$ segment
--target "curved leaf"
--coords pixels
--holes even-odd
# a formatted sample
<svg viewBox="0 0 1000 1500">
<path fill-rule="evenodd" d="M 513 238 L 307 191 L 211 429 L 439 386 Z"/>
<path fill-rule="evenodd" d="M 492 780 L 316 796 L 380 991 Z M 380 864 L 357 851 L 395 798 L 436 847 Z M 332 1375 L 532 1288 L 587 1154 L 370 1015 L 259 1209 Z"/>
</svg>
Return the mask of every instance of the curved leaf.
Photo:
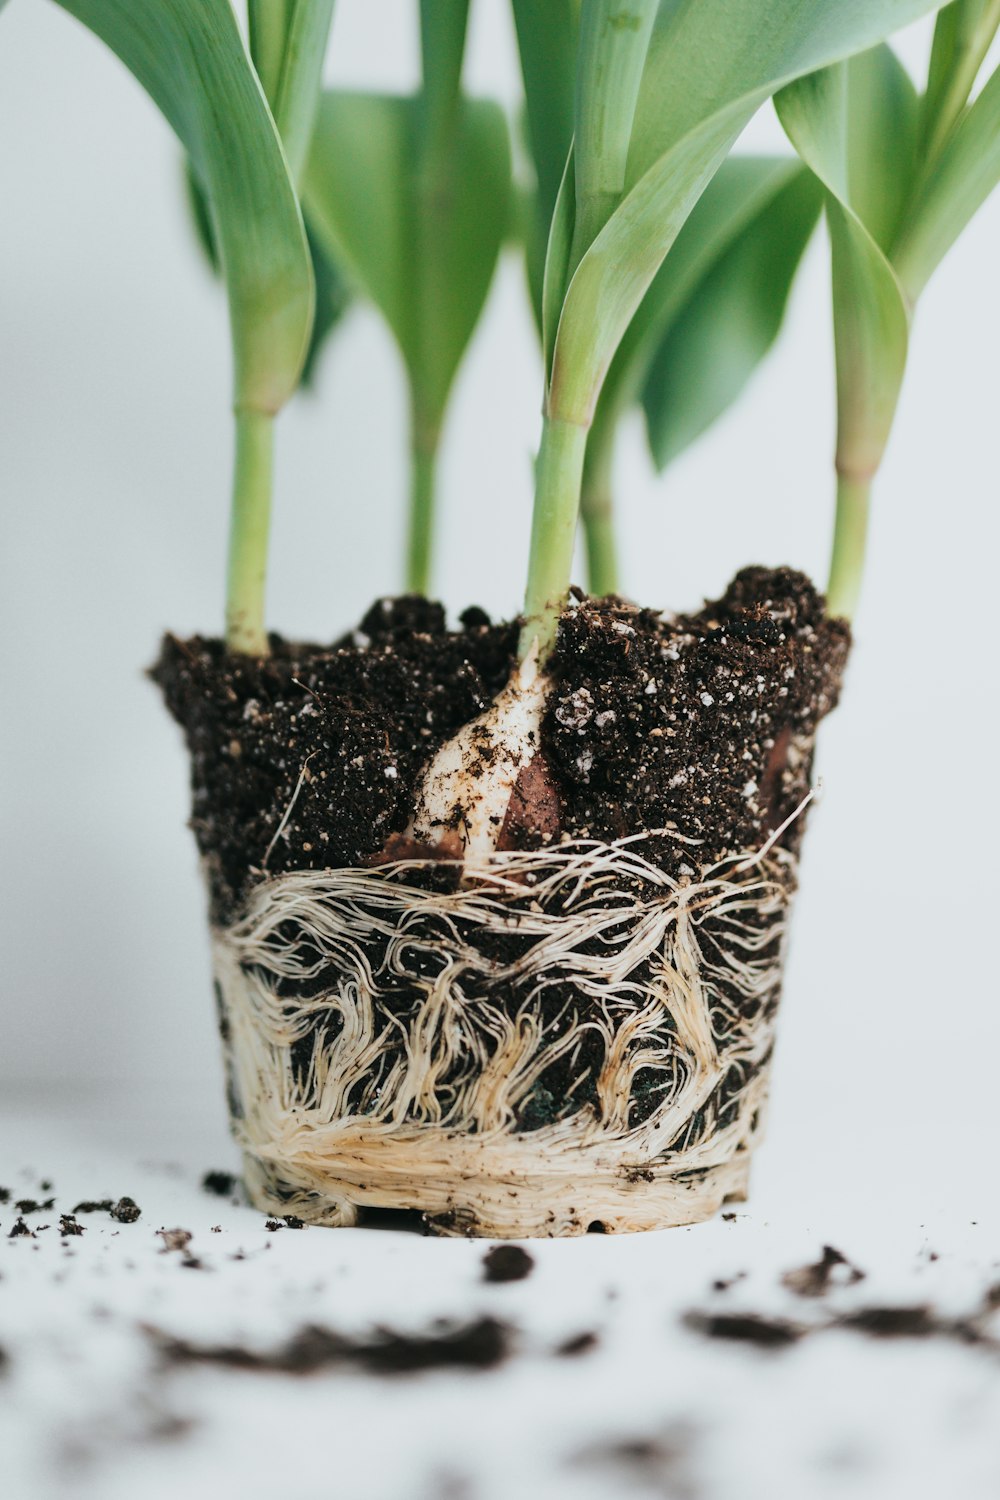
<svg viewBox="0 0 1000 1500">
<path fill-rule="evenodd" d="M 893 253 L 899 276 L 911 300 L 915 300 L 940 262 L 1000 180 L 1000 72 L 998 68 L 960 120 L 910 205 Z"/>
<path fill-rule="evenodd" d="M 736 400 L 779 332 L 796 270 L 817 222 L 823 196 L 814 175 L 795 163 L 783 163 L 784 171 L 778 174 L 772 163 L 747 159 L 747 164 L 771 169 L 770 179 L 776 190 L 732 219 L 732 233 L 713 258 L 706 245 L 704 273 L 667 327 L 652 358 L 641 392 L 650 449 L 660 471 L 695 440 Z M 676 252 L 695 227 L 701 209 L 724 173 L 721 169 L 677 239 Z M 724 166 L 736 166 L 741 159 L 732 157 Z"/>
<path fill-rule="evenodd" d="M 883 45 L 866 55 L 818 72 L 783 90 L 775 100 L 779 118 L 800 155 L 827 189 L 827 206 L 831 237 L 838 408 L 837 472 L 854 480 L 869 478 L 877 469 L 887 442 L 904 373 L 909 333 L 909 314 L 905 296 L 883 246 L 890 240 L 899 204 L 897 193 L 889 204 L 882 200 L 894 178 L 907 184 L 913 177 L 917 120 L 917 99 L 892 51 Z"/>
<path fill-rule="evenodd" d="M 935 27 L 926 92 L 922 102 L 920 126 L 921 145 L 926 156 L 933 158 L 951 130 L 967 100 L 1000 22 L 1000 0 L 953 0 L 939 12 Z"/>
<path fill-rule="evenodd" d="M 305 179 L 305 194 L 310 220 L 327 251 L 362 292 L 379 307 L 400 348 L 419 409 L 427 422 L 440 422 L 453 378 L 484 304 L 508 222 L 510 207 L 510 156 L 506 121 L 499 107 L 487 101 L 461 101 L 448 178 L 434 204 L 434 236 L 419 232 L 417 156 L 421 99 L 336 91 L 326 93 L 321 102 Z"/>
<path fill-rule="evenodd" d="M 901 25 L 938 8 L 936 0 L 776 0 L 768 5 L 767 24 L 762 26 L 758 0 L 673 0 L 661 6 L 640 93 L 628 166 L 629 191 L 583 257 L 569 285 L 553 352 L 549 411 L 561 419 L 588 424 L 605 373 L 621 337 L 692 208 L 746 122 L 769 95 L 792 80 L 867 47 Z"/>
<path fill-rule="evenodd" d="M 156 102 L 185 147 L 209 201 L 228 291 L 235 363 L 235 405 L 268 413 L 278 410 L 296 387 L 307 346 L 313 311 L 313 281 L 303 225 L 276 129 L 245 51 L 228 0 L 160 0 L 154 5 L 125 0 L 56 0 L 60 5 L 94 31 L 121 59 Z"/>
</svg>

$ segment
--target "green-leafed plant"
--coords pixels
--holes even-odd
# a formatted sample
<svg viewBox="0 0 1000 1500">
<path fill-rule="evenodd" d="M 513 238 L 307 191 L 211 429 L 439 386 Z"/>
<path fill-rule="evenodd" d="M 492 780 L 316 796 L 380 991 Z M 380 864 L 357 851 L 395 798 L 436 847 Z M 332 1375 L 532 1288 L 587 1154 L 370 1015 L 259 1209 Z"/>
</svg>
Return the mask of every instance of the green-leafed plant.
<svg viewBox="0 0 1000 1500">
<path fill-rule="evenodd" d="M 788 159 L 735 156 L 725 161 L 695 208 L 631 322 L 604 381 L 587 444 L 580 500 L 590 588 L 595 595 L 617 592 L 620 586 L 614 518 L 612 475 L 615 440 L 623 416 L 636 405 L 643 407 L 651 456 L 661 472 L 736 399 L 778 333 L 794 275 L 818 216 L 822 194 L 806 169 Z M 542 7 L 533 0 L 513 0 L 526 100 L 526 136 L 535 172 L 525 236 L 528 277 L 536 320 L 540 329 L 544 243 L 574 131 L 574 90 L 579 4 L 565 0 Z"/>
<path fill-rule="evenodd" d="M 933 0 L 770 0 L 765 27 L 754 0 L 513 0 L 526 92 L 526 129 L 538 182 L 525 228 L 545 361 L 544 425 L 538 464 L 522 652 L 547 652 L 566 592 L 581 495 L 594 589 L 617 587 L 610 509 L 611 452 L 621 413 L 641 400 L 656 463 L 666 464 L 732 400 L 775 335 L 794 272 L 817 210 L 821 164 L 725 157 L 745 123 L 764 100 L 784 87 L 784 113 L 823 89 L 815 78 L 936 5 Z M 265 653 L 264 594 L 274 416 L 297 386 L 307 357 L 344 303 L 344 282 L 379 306 L 400 348 L 410 388 L 413 473 L 407 560 L 407 587 L 426 591 L 430 574 L 435 466 L 450 390 L 482 308 L 512 215 L 508 126 L 496 105 L 463 96 L 461 74 L 469 0 L 421 0 L 423 81 L 412 99 L 320 89 L 333 0 L 248 0 L 248 51 L 227 0 L 57 0 L 111 45 L 157 102 L 186 149 L 201 236 L 221 267 L 229 297 L 235 368 L 236 453 L 226 620 L 231 650 Z M 979 117 L 946 126 L 966 98 L 952 74 L 969 75 L 996 6 L 960 6 L 963 16 L 941 24 L 921 150 L 941 164 L 915 191 L 925 206 L 899 230 L 913 278 L 925 264 L 928 214 L 938 225 L 955 194 L 956 158 L 975 153 Z"/>
<path fill-rule="evenodd" d="M 410 393 L 412 486 L 405 586 L 413 592 L 426 592 L 430 582 L 436 463 L 449 395 L 460 363 L 482 311 L 511 215 L 511 171 L 507 123 L 497 104 L 465 98 L 460 85 L 469 0 L 421 0 L 423 86 L 414 98 L 329 90 L 322 97 L 305 184 L 305 200 L 321 244 L 354 285 L 378 307 L 393 334 L 405 366 Z"/>
<path fill-rule="evenodd" d="M 754 0 L 714 0 L 664 5 L 596 0 L 582 9 L 575 97 L 575 122 L 587 121 L 587 129 L 576 136 L 555 206 L 546 257 L 541 310 L 546 380 L 543 433 L 539 457 L 522 654 L 549 649 L 568 585 L 588 437 L 609 368 L 684 223 L 750 117 L 767 97 L 800 77 L 861 50 L 894 29 L 937 6 L 913 0 L 845 0 L 836 6 L 784 0 L 769 6 L 766 27 Z"/>
<path fill-rule="evenodd" d="M 882 45 L 796 82 L 777 95 L 777 110 L 789 137 L 824 189 L 831 243 L 837 378 L 837 512 L 828 593 L 830 611 L 851 617 L 858 601 L 866 541 L 870 492 L 890 434 L 906 364 L 910 326 L 917 302 L 931 274 L 1000 179 L 1000 69 L 993 73 L 972 103 L 968 101 L 1000 22 L 999 0 L 954 0 L 937 17 L 926 89 L 921 96 L 890 47 Z"/>
</svg>

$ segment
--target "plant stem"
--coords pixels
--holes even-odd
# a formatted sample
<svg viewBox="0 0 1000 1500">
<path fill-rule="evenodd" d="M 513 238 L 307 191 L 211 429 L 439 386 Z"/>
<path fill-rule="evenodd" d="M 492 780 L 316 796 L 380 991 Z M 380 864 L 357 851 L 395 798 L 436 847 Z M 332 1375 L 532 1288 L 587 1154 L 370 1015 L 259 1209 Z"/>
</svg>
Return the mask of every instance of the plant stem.
<svg viewBox="0 0 1000 1500">
<path fill-rule="evenodd" d="M 264 624 L 264 598 L 271 501 L 273 445 L 273 417 L 267 413 L 239 408 L 236 413 L 236 444 L 229 552 L 226 615 L 226 644 L 231 652 L 257 656 L 268 655 L 268 642 Z"/>
<path fill-rule="evenodd" d="M 852 619 L 857 607 L 863 571 L 868 525 L 871 478 L 853 478 L 841 473 L 838 477 L 835 528 L 827 595 L 827 611 L 830 616 Z"/>
<path fill-rule="evenodd" d="M 411 484 L 406 566 L 406 591 L 425 596 L 429 590 L 435 506 L 436 468 L 439 434 L 423 425 L 414 418 L 411 444 Z"/>
<path fill-rule="evenodd" d="M 612 424 L 599 428 L 595 423 L 591 428 L 586 450 L 581 495 L 581 516 L 586 546 L 588 590 L 598 597 L 619 593 L 619 568 L 615 533 L 612 476 L 614 428 Z"/>
<path fill-rule="evenodd" d="M 544 663 L 555 642 L 559 615 L 567 597 L 572 564 L 588 428 L 546 415 L 537 465 L 528 579 L 524 607 L 525 622 L 519 641 L 519 659 L 524 660 L 536 645 L 540 663 Z"/>
</svg>

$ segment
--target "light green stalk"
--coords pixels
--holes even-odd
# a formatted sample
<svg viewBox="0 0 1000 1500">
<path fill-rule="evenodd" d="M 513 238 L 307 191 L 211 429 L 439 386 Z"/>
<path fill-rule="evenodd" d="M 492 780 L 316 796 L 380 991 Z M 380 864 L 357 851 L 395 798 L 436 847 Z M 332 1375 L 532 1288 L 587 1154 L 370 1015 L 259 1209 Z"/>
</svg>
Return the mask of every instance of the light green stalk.
<svg viewBox="0 0 1000 1500">
<path fill-rule="evenodd" d="M 322 70 L 333 16 L 334 0 L 292 0 L 285 36 L 279 82 L 273 98 L 268 93 L 293 180 L 298 186 L 302 178 L 316 116 L 322 82 Z"/>
<path fill-rule="evenodd" d="M 523 661 L 535 646 L 543 663 L 555 642 L 559 616 L 567 596 L 573 558 L 587 431 L 586 427 L 546 415 L 536 470 L 536 485 L 529 559 L 529 570 L 524 607 L 525 622 L 519 640 L 519 657 Z"/>
<path fill-rule="evenodd" d="M 414 413 L 411 430 L 411 478 L 409 524 L 406 559 L 406 592 L 426 595 L 430 585 L 431 562 L 436 490 L 436 475 L 439 431 L 427 428 Z"/>
<path fill-rule="evenodd" d="M 614 520 L 613 485 L 613 459 L 616 428 L 614 421 L 600 424 L 595 421 L 590 430 L 585 459 L 581 495 L 581 516 L 586 547 L 588 588 L 591 594 L 601 597 L 619 592 L 619 569 Z"/>
<path fill-rule="evenodd" d="M 264 624 L 264 603 L 271 503 L 273 451 L 273 417 L 267 413 L 244 409 L 236 411 L 236 443 L 227 584 L 226 641 L 230 651 L 255 656 L 267 655 L 268 642 Z"/>
<path fill-rule="evenodd" d="M 835 529 L 827 594 L 827 610 L 831 617 L 853 619 L 860 593 L 867 540 L 871 478 L 854 478 L 838 474 Z"/>
</svg>

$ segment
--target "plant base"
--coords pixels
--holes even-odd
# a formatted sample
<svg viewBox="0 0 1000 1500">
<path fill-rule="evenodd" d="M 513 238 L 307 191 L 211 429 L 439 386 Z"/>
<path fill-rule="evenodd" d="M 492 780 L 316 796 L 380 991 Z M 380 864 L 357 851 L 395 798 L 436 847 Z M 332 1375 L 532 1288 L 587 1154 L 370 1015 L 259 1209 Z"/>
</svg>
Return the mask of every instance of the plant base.
<svg viewBox="0 0 1000 1500">
<path fill-rule="evenodd" d="M 750 1165 L 749 1152 L 693 1175 L 675 1172 L 666 1163 L 609 1165 L 583 1155 L 573 1175 L 545 1171 L 545 1142 L 480 1142 L 460 1137 L 385 1141 L 363 1131 L 342 1131 L 326 1141 L 299 1140 L 294 1164 L 245 1153 L 244 1178 L 253 1205 L 270 1214 L 294 1213 L 308 1222 L 335 1228 L 356 1225 L 361 1208 L 420 1210 L 433 1230 L 441 1235 L 501 1238 L 577 1236 L 589 1232 L 620 1233 L 688 1225 L 711 1218 L 725 1202 L 746 1200 Z"/>
</svg>

